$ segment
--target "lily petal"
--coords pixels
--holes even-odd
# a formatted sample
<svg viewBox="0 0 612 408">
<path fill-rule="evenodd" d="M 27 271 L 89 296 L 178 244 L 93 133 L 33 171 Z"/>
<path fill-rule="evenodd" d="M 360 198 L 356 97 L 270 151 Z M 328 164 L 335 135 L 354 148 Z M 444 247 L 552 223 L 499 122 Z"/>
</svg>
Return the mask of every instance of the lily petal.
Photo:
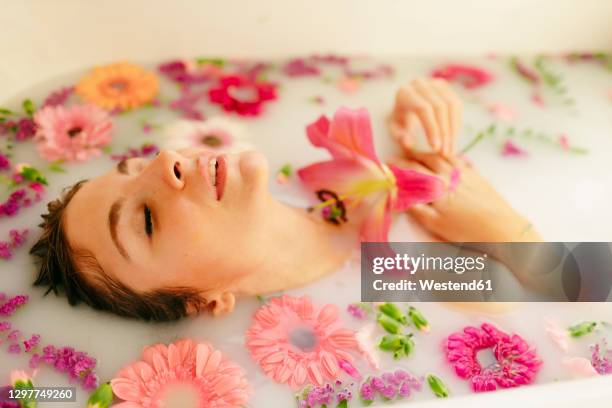
<svg viewBox="0 0 612 408">
<path fill-rule="evenodd" d="M 377 203 L 372 208 L 362 224 L 360 232 L 361 241 L 366 242 L 388 242 L 388 235 L 391 223 L 391 209 L 390 200 L 388 199 L 379 199 Z"/>
<path fill-rule="evenodd" d="M 375 179 L 377 175 L 372 168 L 359 161 L 348 158 L 315 163 L 298 170 L 297 174 L 306 187 L 314 191 L 325 189 L 333 191 L 341 196 L 358 194 L 359 186 L 364 181 Z"/>
<path fill-rule="evenodd" d="M 372 161 L 377 164 L 380 163 L 376 155 L 373 143 L 371 122 L 367 110 L 362 108 L 354 110 L 346 108 L 340 108 L 334 115 L 331 124 L 325 116 L 320 117 L 318 120 L 307 127 L 307 132 L 309 139 L 314 146 L 321 147 L 327 149 L 335 159 L 362 157 Z"/>
<path fill-rule="evenodd" d="M 404 169 L 391 165 L 389 166 L 395 177 L 398 190 L 397 197 L 394 204 L 394 208 L 399 211 L 405 210 L 414 205 L 419 204 L 432 202 L 444 194 L 445 190 L 445 185 L 443 181 L 437 177 L 418 172 L 410 169 Z"/>
</svg>

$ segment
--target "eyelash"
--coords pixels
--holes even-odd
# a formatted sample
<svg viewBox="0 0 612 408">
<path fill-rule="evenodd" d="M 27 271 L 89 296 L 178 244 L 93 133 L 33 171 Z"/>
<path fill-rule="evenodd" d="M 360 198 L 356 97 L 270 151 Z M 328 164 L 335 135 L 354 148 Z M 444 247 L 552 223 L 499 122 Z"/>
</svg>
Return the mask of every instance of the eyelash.
<svg viewBox="0 0 612 408">
<path fill-rule="evenodd" d="M 151 216 L 151 212 L 148 206 L 146 204 L 144 208 L 145 230 L 147 235 L 151 236 L 153 232 L 153 228 Z"/>
</svg>

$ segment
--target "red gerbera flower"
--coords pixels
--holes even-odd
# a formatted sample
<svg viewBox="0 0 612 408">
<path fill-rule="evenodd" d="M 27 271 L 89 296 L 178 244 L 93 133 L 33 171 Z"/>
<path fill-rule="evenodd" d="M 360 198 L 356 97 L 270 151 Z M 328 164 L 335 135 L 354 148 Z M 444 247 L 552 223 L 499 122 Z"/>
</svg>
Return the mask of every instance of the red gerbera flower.
<svg viewBox="0 0 612 408">
<path fill-rule="evenodd" d="M 264 102 L 276 99 L 276 87 L 273 83 L 265 82 L 261 82 L 240 76 L 233 75 L 220 78 L 220 82 L 219 87 L 210 89 L 208 93 L 211 102 L 221 105 L 225 111 L 232 112 L 232 111 L 244 116 L 256 116 L 260 114 Z"/>
</svg>

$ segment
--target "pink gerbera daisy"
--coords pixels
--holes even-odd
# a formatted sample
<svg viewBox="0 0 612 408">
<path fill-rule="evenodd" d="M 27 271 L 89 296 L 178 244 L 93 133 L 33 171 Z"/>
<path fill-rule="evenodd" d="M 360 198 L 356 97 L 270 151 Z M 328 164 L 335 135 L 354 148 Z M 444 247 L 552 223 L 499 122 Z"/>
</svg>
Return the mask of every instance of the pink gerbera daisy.
<svg viewBox="0 0 612 408">
<path fill-rule="evenodd" d="M 34 117 L 37 127 L 35 139 L 39 153 L 43 158 L 49 161 L 61 160 L 74 161 L 82 161 L 101 154 L 100 148 L 110 142 L 112 138 L 113 123 L 108 113 L 93 105 L 76 105 L 67 108 L 62 106 L 48 106 L 38 111 Z"/>
<path fill-rule="evenodd" d="M 114 394 L 125 401 L 113 406 L 119 408 L 153 408 L 165 406 L 190 406 L 218 408 L 232 408 L 244 406 L 252 392 L 243 369 L 235 363 L 226 358 L 220 351 L 214 349 L 209 343 L 197 343 L 193 340 L 183 339 L 169 345 L 158 344 L 144 348 L 141 360 L 123 368 L 111 382 Z"/>
<path fill-rule="evenodd" d="M 281 297 L 272 299 L 255 313 L 253 323 L 246 333 L 246 345 L 255 361 L 259 363 L 265 373 L 279 383 L 287 383 L 294 391 L 308 382 L 321 387 L 326 381 L 336 381 L 347 366 L 352 367 L 349 371 L 353 372 L 353 356 L 347 351 L 352 350 L 357 351 L 357 344 L 353 330 L 342 327 L 339 321 L 337 307 L 328 303 L 317 312 L 310 299 L 306 296 L 298 298 L 285 295 Z"/>
</svg>

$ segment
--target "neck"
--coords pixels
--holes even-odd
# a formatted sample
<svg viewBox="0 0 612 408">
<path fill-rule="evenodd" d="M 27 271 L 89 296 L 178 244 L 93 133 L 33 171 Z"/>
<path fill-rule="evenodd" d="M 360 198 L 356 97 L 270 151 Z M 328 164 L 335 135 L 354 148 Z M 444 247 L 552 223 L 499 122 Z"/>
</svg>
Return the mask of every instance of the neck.
<svg viewBox="0 0 612 408">
<path fill-rule="evenodd" d="M 305 209 L 288 206 L 270 197 L 270 218 L 266 236 L 261 238 L 265 241 L 257 244 L 262 248 L 263 257 L 253 272 L 236 283 L 235 293 L 242 295 L 261 295 L 298 287 L 308 284 L 338 269 L 346 260 L 355 246 L 355 234 L 349 231 L 348 225 L 338 226 L 325 222 L 316 214 L 309 214 Z"/>
</svg>

